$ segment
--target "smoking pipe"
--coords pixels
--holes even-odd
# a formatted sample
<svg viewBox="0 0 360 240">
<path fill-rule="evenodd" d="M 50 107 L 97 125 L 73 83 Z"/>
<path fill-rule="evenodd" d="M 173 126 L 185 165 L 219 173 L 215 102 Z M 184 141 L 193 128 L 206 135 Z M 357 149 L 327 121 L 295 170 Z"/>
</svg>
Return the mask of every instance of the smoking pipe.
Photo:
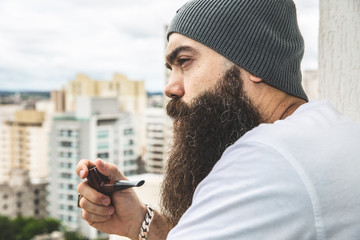
<svg viewBox="0 0 360 240">
<path fill-rule="evenodd" d="M 116 181 L 110 181 L 110 179 L 104 175 L 100 173 L 96 167 L 96 166 L 89 168 L 89 170 L 87 178 L 88 183 L 91 187 L 104 194 L 109 195 L 114 192 L 116 191 L 123 190 L 129 188 L 135 187 L 139 187 L 143 185 L 145 181 L 144 180 L 138 181 L 128 181 L 124 180 Z"/>
</svg>

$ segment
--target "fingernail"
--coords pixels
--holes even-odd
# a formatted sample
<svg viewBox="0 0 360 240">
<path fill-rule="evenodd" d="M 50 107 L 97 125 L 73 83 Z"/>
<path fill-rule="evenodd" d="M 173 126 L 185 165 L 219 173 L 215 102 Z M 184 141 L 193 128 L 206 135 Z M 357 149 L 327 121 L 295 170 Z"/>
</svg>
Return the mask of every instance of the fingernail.
<svg viewBox="0 0 360 240">
<path fill-rule="evenodd" d="M 109 210 L 109 214 L 112 215 L 113 214 L 115 210 L 114 207 L 110 207 Z"/>
<path fill-rule="evenodd" d="M 102 201 L 104 205 L 106 205 L 110 204 L 109 199 L 107 198 L 103 198 L 103 200 Z"/>
<path fill-rule="evenodd" d="M 84 176 L 85 172 L 82 168 L 82 170 L 80 170 L 79 175 L 82 179 Z"/>
<path fill-rule="evenodd" d="M 104 163 L 102 159 L 99 159 L 99 167 L 103 169 L 104 167 Z"/>
</svg>

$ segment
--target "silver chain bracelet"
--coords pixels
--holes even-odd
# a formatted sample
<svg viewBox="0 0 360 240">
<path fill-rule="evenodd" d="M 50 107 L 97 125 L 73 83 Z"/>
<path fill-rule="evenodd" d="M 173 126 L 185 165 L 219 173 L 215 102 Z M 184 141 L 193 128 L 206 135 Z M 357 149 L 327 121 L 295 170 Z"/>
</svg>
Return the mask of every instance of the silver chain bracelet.
<svg viewBox="0 0 360 240">
<path fill-rule="evenodd" d="M 147 209 L 147 213 L 145 215 L 144 221 L 143 221 L 140 229 L 139 240 L 146 240 L 148 235 L 150 224 L 154 216 L 154 211 L 152 207 L 148 204 L 146 204 Z"/>
</svg>

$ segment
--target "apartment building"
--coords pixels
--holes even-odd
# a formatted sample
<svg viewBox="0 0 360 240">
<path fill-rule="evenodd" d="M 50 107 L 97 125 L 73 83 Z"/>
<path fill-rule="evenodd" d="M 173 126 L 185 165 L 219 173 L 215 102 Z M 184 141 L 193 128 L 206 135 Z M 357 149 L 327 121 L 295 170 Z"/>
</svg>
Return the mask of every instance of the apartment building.
<svg viewBox="0 0 360 240">
<path fill-rule="evenodd" d="M 12 170 L 10 176 L 9 181 L 5 183 L 0 184 L 0 215 L 7 216 L 11 218 L 18 216 L 22 216 L 40 218 L 44 218 L 48 216 L 48 212 L 46 211 L 47 201 L 46 197 L 47 195 L 46 189 L 47 183 L 45 182 L 31 182 L 27 171 L 21 168 L 17 168 Z"/>
<path fill-rule="evenodd" d="M 144 157 L 145 161 L 145 168 L 147 172 L 152 173 L 163 174 L 166 163 L 165 161 L 167 157 L 168 148 L 171 137 L 171 126 L 169 117 L 167 116 L 164 108 L 149 108 L 145 110 L 146 122 L 146 152 Z"/>
<path fill-rule="evenodd" d="M 48 159 L 47 136 L 48 124 L 46 112 L 33 109 L 31 110 L 23 110 L 23 106 L 19 105 L 15 106 L 1 106 L 0 141 L 0 148 L 1 152 L 0 161 L 0 215 L 15 217 L 20 215 L 25 216 L 30 216 L 38 218 L 43 218 L 48 216 L 47 207 L 47 177 L 48 173 L 47 165 Z"/>
<path fill-rule="evenodd" d="M 85 158 L 94 161 L 98 158 L 102 158 L 105 161 L 115 164 L 127 177 L 137 173 L 137 162 L 139 155 L 139 149 L 136 132 L 130 114 L 118 111 L 118 102 L 116 98 L 106 98 L 78 97 L 76 104 L 77 107 L 74 113 L 65 113 L 56 115 L 53 120 L 53 124 L 50 136 L 50 160 L 49 211 L 52 217 L 59 219 L 70 230 L 78 231 L 89 238 L 94 239 L 102 235 L 81 219 L 79 210 L 77 207 L 77 186 L 82 180 L 76 174 L 75 169 L 76 165 L 80 159 Z"/>
<path fill-rule="evenodd" d="M 10 145 L 11 147 L 10 138 L 10 129 L 6 123 L 14 120 L 16 111 L 22 110 L 22 106 L 18 105 L 0 105 L 0 153 L 1 151 L 0 160 L 0 184 L 3 183 L 8 182 L 9 178 L 10 164 Z"/>
<path fill-rule="evenodd" d="M 108 81 L 98 80 L 93 80 L 89 77 L 83 74 L 78 74 L 74 80 L 68 82 L 65 88 L 65 108 L 67 112 L 75 111 L 76 107 L 76 99 L 78 96 L 101 97 L 114 97 L 118 99 L 118 107 L 120 111 L 125 111 L 133 113 L 141 113 L 145 110 L 146 106 L 146 96 L 145 85 L 144 81 L 136 81 L 128 79 L 125 75 L 116 73 L 112 80 Z"/>
<path fill-rule="evenodd" d="M 1 136 L 1 144 L 3 155 L 1 158 L 1 182 L 6 182 L 10 179 L 10 174 L 13 169 L 22 169 L 29 172 L 29 178 L 38 181 L 47 179 L 47 143 L 46 139 L 47 134 L 46 130 L 43 126 L 45 121 L 45 112 L 34 110 L 19 110 L 14 113 L 14 118 L 3 123 L 0 128 Z"/>
</svg>

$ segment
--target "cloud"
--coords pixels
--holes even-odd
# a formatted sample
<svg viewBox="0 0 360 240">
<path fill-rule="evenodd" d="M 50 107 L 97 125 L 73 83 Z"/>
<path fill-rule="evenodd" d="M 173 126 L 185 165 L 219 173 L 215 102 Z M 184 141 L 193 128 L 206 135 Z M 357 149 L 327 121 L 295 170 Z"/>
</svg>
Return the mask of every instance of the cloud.
<svg viewBox="0 0 360 240">
<path fill-rule="evenodd" d="M 134 1 L 122 0 L 55 0 L 51 1 L 41 0 L 1 0 L 0 5 L 0 89 L 40 89 L 44 90 L 59 89 L 68 81 L 74 78 L 77 73 L 83 73 L 97 79 L 110 80 L 115 72 L 123 73 L 132 79 L 146 81 L 146 89 L 153 91 L 161 91 L 164 86 L 164 58 L 165 38 L 164 25 L 169 23 L 175 12 L 187 1 L 183 0 L 138 0 Z M 300 26 L 304 35 L 308 52 L 305 56 L 303 66 L 313 66 L 317 61 L 317 34 L 314 21 L 318 21 L 314 0 L 297 0 Z"/>
</svg>

